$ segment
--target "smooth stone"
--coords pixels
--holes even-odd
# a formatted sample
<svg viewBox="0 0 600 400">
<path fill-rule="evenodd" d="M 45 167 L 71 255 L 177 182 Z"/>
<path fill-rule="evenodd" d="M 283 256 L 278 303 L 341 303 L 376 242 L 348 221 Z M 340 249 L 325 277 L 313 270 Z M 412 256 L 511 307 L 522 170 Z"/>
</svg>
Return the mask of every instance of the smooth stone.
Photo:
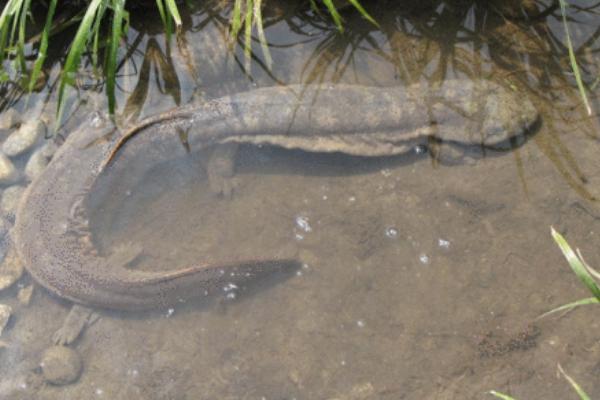
<svg viewBox="0 0 600 400">
<path fill-rule="evenodd" d="M 83 368 L 83 364 L 80 355 L 74 350 L 64 346 L 52 346 L 44 352 L 40 365 L 43 376 L 46 382 L 56 385 L 64 385 L 75 382 L 79 377 Z"/>
<path fill-rule="evenodd" d="M 53 157 L 58 148 L 58 146 L 55 142 L 54 140 L 48 140 L 42 147 L 40 150 L 44 156 L 45 157 L 49 160 Z"/>
<path fill-rule="evenodd" d="M 7 219 L 0 216 L 0 243 L 7 237 L 8 234 L 12 226 L 12 223 Z M 0 260 L 1 259 L 5 253 L 2 249 L 3 246 L 0 244 Z"/>
<path fill-rule="evenodd" d="M 0 130 L 7 130 L 17 125 L 20 121 L 20 116 L 18 112 L 13 108 L 11 108 L 0 115 Z"/>
<path fill-rule="evenodd" d="M 34 119 L 23 124 L 9 136 L 3 144 L 2 149 L 5 154 L 10 157 L 13 157 L 23 153 L 31 149 L 42 135 L 45 129 L 45 125 L 40 119 Z"/>
<path fill-rule="evenodd" d="M 1 337 L 2 333 L 8 322 L 12 313 L 12 308 L 9 306 L 4 304 L 0 304 L 0 335 Z"/>
<path fill-rule="evenodd" d="M 15 216 L 16 209 L 25 190 L 24 186 L 15 185 L 7 188 L 3 191 L 2 196 L 0 200 L 0 209 L 3 215 L 8 218 L 12 220 Z"/>
<path fill-rule="evenodd" d="M 10 245 L 7 253 L 0 265 L 0 291 L 7 288 L 11 286 L 22 276 L 24 268 L 23 269 L 23 264 L 15 249 L 13 245 Z"/>
<path fill-rule="evenodd" d="M 32 154 L 25 167 L 25 175 L 27 179 L 31 181 L 37 177 L 46 167 L 49 161 L 48 156 L 47 158 L 42 148 L 41 148 Z"/>
<path fill-rule="evenodd" d="M 16 182 L 19 178 L 19 173 L 18 171 L 10 159 L 4 154 L 0 152 L 0 184 L 8 184 Z"/>
<path fill-rule="evenodd" d="M 20 304 L 25 305 L 29 305 L 32 297 L 34 286 L 30 285 L 22 288 L 18 291 L 17 298 Z"/>
</svg>

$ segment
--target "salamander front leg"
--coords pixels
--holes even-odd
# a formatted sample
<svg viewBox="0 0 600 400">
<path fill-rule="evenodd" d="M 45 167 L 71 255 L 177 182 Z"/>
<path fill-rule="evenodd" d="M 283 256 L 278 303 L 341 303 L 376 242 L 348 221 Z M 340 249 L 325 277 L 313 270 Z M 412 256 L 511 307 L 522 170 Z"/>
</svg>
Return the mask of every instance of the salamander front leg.
<svg viewBox="0 0 600 400">
<path fill-rule="evenodd" d="M 52 341 L 58 345 L 66 345 L 70 344 L 76 340 L 87 326 L 90 325 L 98 319 L 98 315 L 91 309 L 80 305 L 73 305 L 61 327 L 53 334 Z"/>
<path fill-rule="evenodd" d="M 206 165 L 206 170 L 208 177 L 209 185 L 211 192 L 217 195 L 222 195 L 225 199 L 230 199 L 234 190 L 236 185 L 234 176 L 235 170 L 235 159 L 239 145 L 235 143 L 226 143 L 215 146 L 212 152 L 209 156 Z"/>
</svg>

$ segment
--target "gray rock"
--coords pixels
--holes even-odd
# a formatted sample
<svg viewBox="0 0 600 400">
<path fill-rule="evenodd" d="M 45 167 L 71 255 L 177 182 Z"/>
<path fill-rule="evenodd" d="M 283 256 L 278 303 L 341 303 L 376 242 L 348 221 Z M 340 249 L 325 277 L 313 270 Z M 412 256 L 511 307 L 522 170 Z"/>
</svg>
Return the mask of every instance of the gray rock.
<svg viewBox="0 0 600 400">
<path fill-rule="evenodd" d="M 7 288 L 11 286 L 22 276 L 24 268 L 22 262 L 15 249 L 13 245 L 10 245 L 8 251 L 6 255 L 0 264 L 0 291 Z"/>
<path fill-rule="evenodd" d="M 7 188 L 3 191 L 2 196 L 0 200 L 0 210 L 3 216 L 14 221 L 15 213 L 21 198 L 25 190 L 24 186 L 15 185 Z"/>
<path fill-rule="evenodd" d="M 43 134 L 45 130 L 45 124 L 39 119 L 34 119 L 23 124 L 9 136 L 3 144 L 2 147 L 3 152 L 10 157 L 13 157 L 23 153 L 29 150 L 33 147 Z"/>
<path fill-rule="evenodd" d="M 48 140 L 40 150 L 44 156 L 45 157 L 49 160 L 53 157 L 58 148 L 58 147 L 54 140 Z"/>
<path fill-rule="evenodd" d="M 79 377 L 81 373 L 83 365 L 80 355 L 74 350 L 64 346 L 54 346 L 47 349 L 44 354 L 40 365 L 42 369 L 42 373 L 46 382 L 56 385 L 64 385 L 75 382 Z"/>
<path fill-rule="evenodd" d="M 44 151 L 44 147 L 43 147 L 33 153 L 27 163 L 25 167 L 25 175 L 30 181 L 36 178 L 45 168 L 50 160 L 46 156 Z"/>
<path fill-rule="evenodd" d="M 7 236 L 8 233 L 12 227 L 12 223 L 7 219 L 0 216 L 0 243 L 2 243 Z M 2 247 L 5 247 L 0 244 L 0 260 L 3 256 L 5 252 L 1 251 Z"/>
<path fill-rule="evenodd" d="M 0 184 L 8 184 L 13 183 L 19 180 L 20 176 L 18 171 L 15 167 L 11 160 L 4 154 L 0 152 Z"/>
<path fill-rule="evenodd" d="M 6 111 L 0 115 L 0 130 L 7 130 L 13 127 L 20 122 L 20 115 L 15 109 L 11 108 Z"/>
<path fill-rule="evenodd" d="M 12 308 L 9 306 L 4 304 L 0 304 L 0 335 L 1 337 L 2 333 L 8 322 L 12 313 Z"/>
</svg>

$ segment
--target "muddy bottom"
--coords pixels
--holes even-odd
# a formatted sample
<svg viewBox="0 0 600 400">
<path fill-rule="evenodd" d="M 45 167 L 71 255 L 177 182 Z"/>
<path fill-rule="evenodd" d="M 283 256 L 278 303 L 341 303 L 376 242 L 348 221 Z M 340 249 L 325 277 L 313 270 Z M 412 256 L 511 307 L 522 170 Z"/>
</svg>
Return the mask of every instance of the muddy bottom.
<svg viewBox="0 0 600 400">
<path fill-rule="evenodd" d="M 188 263 L 295 255 L 305 264 L 295 276 L 211 299 L 145 314 L 100 313 L 101 319 L 87 330 L 76 345 L 84 360 L 84 371 L 78 384 L 62 387 L 36 384 L 35 362 L 68 310 L 40 288 L 26 312 L 19 312 L 12 343 L 3 356 L 16 365 L 5 385 L 23 385 L 12 398 L 65 399 L 317 399 L 480 399 L 491 389 L 508 391 L 520 399 L 569 398 L 571 388 L 554 374 L 557 362 L 586 385 L 587 393 L 598 393 L 595 377 L 600 349 L 589 309 L 581 309 L 562 317 L 535 318 L 555 306 L 586 296 L 549 235 L 550 225 L 567 234 L 570 242 L 579 247 L 593 266 L 600 262 L 596 243 L 600 210 L 568 187 L 532 140 L 514 153 L 498 154 L 467 164 L 448 167 L 436 165 L 426 154 L 382 159 L 366 159 L 335 155 L 315 155 L 272 148 L 244 147 L 237 163 L 237 186 L 232 200 L 217 199 L 209 193 L 205 175 L 195 157 L 157 166 L 144 179 L 143 189 L 95 213 L 92 218 L 99 244 L 107 249 L 125 240 L 143 243 L 145 253 L 136 268 L 161 269 L 177 268 Z M 580 163 L 586 182 L 582 188 L 600 188 L 600 170 L 596 162 Z M 600 146 L 579 146 L 581 159 L 593 160 Z"/>
</svg>

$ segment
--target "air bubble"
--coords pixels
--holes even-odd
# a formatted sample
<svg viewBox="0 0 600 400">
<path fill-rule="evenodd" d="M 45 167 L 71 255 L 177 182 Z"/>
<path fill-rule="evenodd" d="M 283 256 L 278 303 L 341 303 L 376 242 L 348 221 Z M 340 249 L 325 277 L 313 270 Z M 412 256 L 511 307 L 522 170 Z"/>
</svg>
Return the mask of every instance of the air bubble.
<svg viewBox="0 0 600 400">
<path fill-rule="evenodd" d="M 386 236 L 390 238 L 395 238 L 398 236 L 398 232 L 397 228 L 393 227 L 387 227 L 385 231 Z"/>
<path fill-rule="evenodd" d="M 305 232 L 310 232 L 312 231 L 312 227 L 310 226 L 308 217 L 304 216 L 298 216 L 295 218 L 296 226 Z"/>
<path fill-rule="evenodd" d="M 238 289 L 238 286 L 233 283 L 229 283 L 222 289 L 226 292 L 229 292 Z"/>
<path fill-rule="evenodd" d="M 424 145 L 416 145 L 414 148 L 414 153 L 419 155 L 423 154 L 427 152 L 427 147 Z"/>
<path fill-rule="evenodd" d="M 450 241 L 440 238 L 438 240 L 438 246 L 442 248 L 447 249 L 450 247 Z"/>
</svg>

